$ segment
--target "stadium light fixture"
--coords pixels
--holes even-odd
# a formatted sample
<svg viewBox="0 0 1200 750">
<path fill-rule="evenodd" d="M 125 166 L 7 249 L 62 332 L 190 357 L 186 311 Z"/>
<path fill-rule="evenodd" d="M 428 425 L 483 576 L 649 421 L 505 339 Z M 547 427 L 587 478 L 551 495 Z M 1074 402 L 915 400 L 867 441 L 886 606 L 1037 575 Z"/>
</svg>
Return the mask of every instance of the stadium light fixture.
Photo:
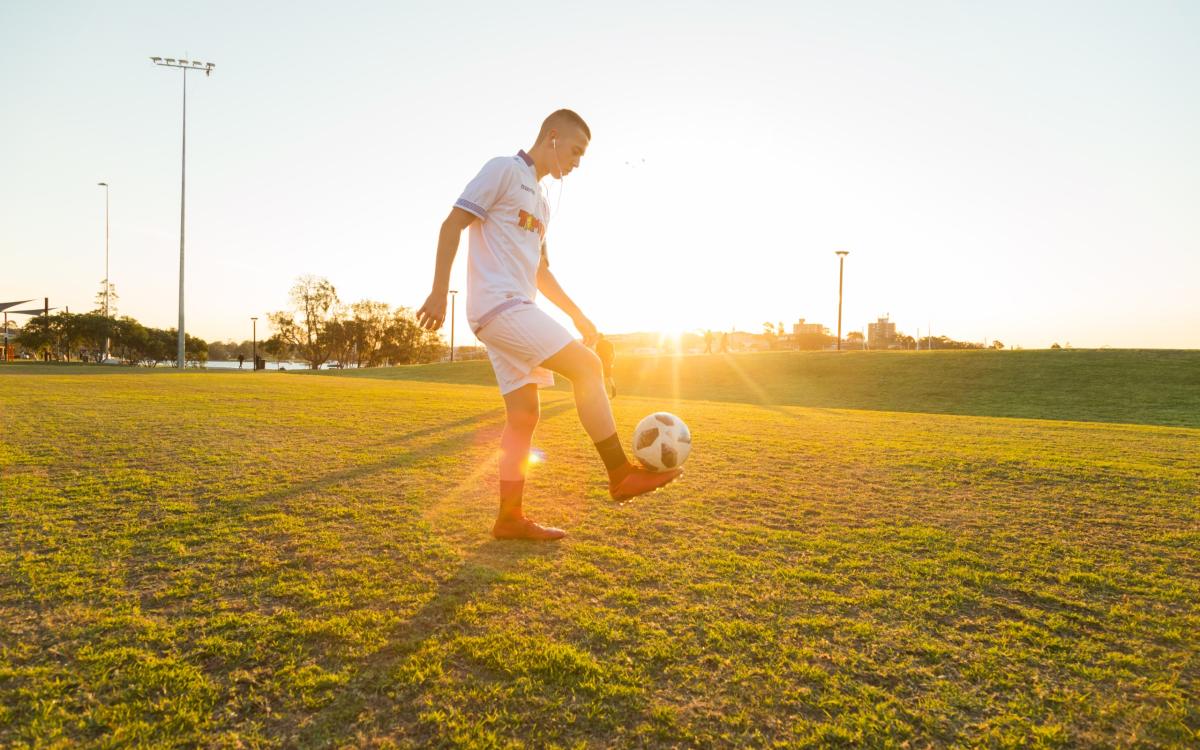
<svg viewBox="0 0 1200 750">
<path fill-rule="evenodd" d="M 182 72 L 183 97 L 181 167 L 180 247 L 178 309 L 177 354 L 177 367 L 182 370 L 185 366 L 185 320 L 184 309 L 185 247 L 186 146 L 186 74 L 188 69 L 194 69 L 187 60 L 180 59 L 151 57 L 152 62 L 157 66 L 179 68 Z M 211 74 L 212 63 L 208 63 L 209 69 L 205 69 L 206 77 Z"/>
<path fill-rule="evenodd" d="M 841 351 L 842 345 L 842 297 L 844 269 L 844 260 L 846 255 L 848 255 L 848 251 L 840 250 L 834 253 L 839 256 L 839 292 L 838 317 L 837 351 Z"/>
<path fill-rule="evenodd" d="M 109 253 L 109 186 L 107 182 L 98 182 L 96 186 L 101 186 L 105 187 L 105 263 L 104 286 L 104 317 L 111 318 L 110 312 Z M 106 336 L 105 341 L 104 360 L 109 359 L 110 353 L 110 338 Z"/>
</svg>

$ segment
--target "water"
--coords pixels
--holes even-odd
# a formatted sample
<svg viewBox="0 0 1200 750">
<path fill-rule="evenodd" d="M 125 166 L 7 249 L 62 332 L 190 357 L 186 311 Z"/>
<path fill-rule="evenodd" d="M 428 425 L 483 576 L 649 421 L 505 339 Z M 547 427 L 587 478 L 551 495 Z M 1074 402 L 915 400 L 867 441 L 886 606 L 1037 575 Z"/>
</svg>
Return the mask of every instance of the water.
<svg viewBox="0 0 1200 750">
<path fill-rule="evenodd" d="M 265 364 L 265 369 L 270 370 L 299 370 L 310 369 L 306 362 L 278 362 L 267 361 Z M 239 369 L 237 360 L 228 361 L 210 360 L 206 364 L 206 369 L 231 369 L 235 370 Z M 251 360 L 247 359 L 241 369 L 251 373 L 252 365 Z M 327 365 L 322 365 L 321 369 L 328 369 Z"/>
</svg>

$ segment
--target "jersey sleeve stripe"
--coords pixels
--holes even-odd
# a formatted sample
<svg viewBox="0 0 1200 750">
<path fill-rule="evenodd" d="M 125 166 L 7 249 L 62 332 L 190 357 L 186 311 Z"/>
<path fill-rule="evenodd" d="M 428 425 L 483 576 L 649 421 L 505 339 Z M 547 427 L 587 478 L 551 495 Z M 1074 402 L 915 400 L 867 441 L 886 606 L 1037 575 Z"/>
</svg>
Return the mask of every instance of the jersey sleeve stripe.
<svg viewBox="0 0 1200 750">
<path fill-rule="evenodd" d="M 454 205 L 465 210 L 482 219 L 486 220 L 488 216 L 488 212 L 480 206 L 464 198 L 459 198 Z"/>
</svg>

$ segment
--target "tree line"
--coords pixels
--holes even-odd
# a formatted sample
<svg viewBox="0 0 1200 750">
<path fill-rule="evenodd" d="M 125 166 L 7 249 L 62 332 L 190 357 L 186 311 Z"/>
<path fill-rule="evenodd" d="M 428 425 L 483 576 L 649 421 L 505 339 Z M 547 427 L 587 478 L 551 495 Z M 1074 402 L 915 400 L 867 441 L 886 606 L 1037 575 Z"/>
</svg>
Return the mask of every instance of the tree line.
<svg viewBox="0 0 1200 750">
<path fill-rule="evenodd" d="M 154 366 L 162 362 L 174 362 L 177 356 L 177 330 L 147 327 L 130 317 L 110 318 L 97 311 L 79 314 L 66 312 L 35 316 L 19 329 L 18 346 L 38 359 L 53 358 L 67 361 L 97 359 L 104 353 L 106 339 L 112 356 L 134 364 Z M 204 363 L 208 357 L 208 345 L 204 340 L 185 334 L 185 360 L 194 363 Z"/>
<path fill-rule="evenodd" d="M 307 275 L 299 277 L 289 292 L 290 309 L 269 313 L 268 318 L 273 334 L 262 346 L 269 353 L 290 352 L 314 369 L 332 360 L 342 366 L 369 367 L 433 362 L 442 359 L 449 349 L 437 332 L 424 330 L 417 322 L 413 310 L 406 307 L 393 308 L 385 303 L 366 300 L 347 305 L 341 302 L 332 283 L 324 278 Z"/>
<path fill-rule="evenodd" d="M 280 360 L 302 360 L 315 370 L 328 362 L 359 367 L 436 362 L 445 356 L 449 349 L 439 334 L 420 327 L 411 308 L 390 306 L 385 303 L 366 300 L 347 305 L 342 303 L 329 280 L 309 275 L 298 278 L 288 295 L 293 308 L 267 314 L 272 334 L 258 343 L 259 351 Z M 34 317 L 18 330 L 18 347 L 38 359 L 99 361 L 108 341 L 110 355 L 129 363 L 150 366 L 177 360 L 177 330 L 146 327 L 131 317 L 107 317 L 98 309 L 81 315 L 64 312 Z M 185 358 L 189 364 L 251 356 L 252 342 L 208 342 L 189 335 L 185 337 Z M 116 294 L 110 291 L 110 305 Z"/>
</svg>

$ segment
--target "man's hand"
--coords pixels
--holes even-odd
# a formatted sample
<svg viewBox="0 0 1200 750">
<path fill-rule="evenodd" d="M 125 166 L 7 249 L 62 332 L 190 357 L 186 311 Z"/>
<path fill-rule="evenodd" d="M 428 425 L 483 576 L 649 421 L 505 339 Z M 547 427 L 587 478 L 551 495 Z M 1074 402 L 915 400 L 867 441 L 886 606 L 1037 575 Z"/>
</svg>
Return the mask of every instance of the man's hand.
<svg viewBox="0 0 1200 750">
<path fill-rule="evenodd" d="M 423 329 L 434 330 L 441 328 L 445 320 L 451 270 L 462 231 L 478 218 L 473 214 L 455 206 L 443 222 L 439 235 L 433 290 L 416 315 L 417 322 Z"/>
<path fill-rule="evenodd" d="M 578 331 L 582 334 L 584 344 L 589 347 L 593 346 L 598 336 L 598 331 L 595 325 L 586 317 L 581 314 L 573 318 L 573 322 Z"/>
<path fill-rule="evenodd" d="M 439 292 L 435 290 L 428 297 L 416 314 L 418 325 L 427 330 L 439 330 L 445 322 L 447 302 L 447 292 Z"/>
</svg>

